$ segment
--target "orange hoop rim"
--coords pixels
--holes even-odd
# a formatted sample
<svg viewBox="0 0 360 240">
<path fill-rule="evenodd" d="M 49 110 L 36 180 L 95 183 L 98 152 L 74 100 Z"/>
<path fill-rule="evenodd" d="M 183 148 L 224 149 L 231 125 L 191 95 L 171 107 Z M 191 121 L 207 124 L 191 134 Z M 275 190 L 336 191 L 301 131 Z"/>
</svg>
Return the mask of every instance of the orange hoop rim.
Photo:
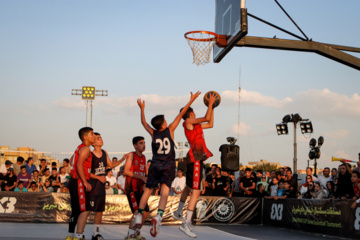
<svg viewBox="0 0 360 240">
<path fill-rule="evenodd" d="M 219 36 L 219 35 L 213 32 L 207 31 L 190 31 L 186 33 L 185 32 L 184 37 L 189 40 L 203 42 L 207 42 L 216 41 L 216 40 Z M 186 35 L 193 34 L 195 33 L 204 33 L 209 34 L 214 36 L 215 37 L 207 38 L 191 38 Z"/>
</svg>

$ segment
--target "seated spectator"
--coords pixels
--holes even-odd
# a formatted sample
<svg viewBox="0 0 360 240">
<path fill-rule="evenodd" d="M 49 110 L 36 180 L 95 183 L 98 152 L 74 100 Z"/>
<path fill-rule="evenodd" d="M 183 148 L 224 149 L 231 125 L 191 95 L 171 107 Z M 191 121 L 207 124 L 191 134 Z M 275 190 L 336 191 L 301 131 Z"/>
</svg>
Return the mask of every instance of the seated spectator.
<svg viewBox="0 0 360 240">
<path fill-rule="evenodd" d="M 7 184 L 4 186 L 4 190 L 1 191 L 11 191 L 10 186 L 11 188 L 11 186 Z"/>
<path fill-rule="evenodd" d="M 257 183 L 261 182 L 263 174 L 263 171 L 261 170 L 257 170 L 256 173 L 256 181 Z"/>
<path fill-rule="evenodd" d="M 30 174 L 32 174 L 35 169 L 36 171 L 36 166 L 34 164 L 34 159 L 31 157 L 29 157 L 27 163 L 26 165 L 25 163 L 26 168 L 26 172 Z"/>
<path fill-rule="evenodd" d="M 338 196 L 341 199 L 352 199 L 354 195 L 354 190 L 352 185 L 351 178 L 352 174 L 351 169 L 349 164 L 345 163 L 344 159 L 343 161 L 341 161 L 344 163 L 339 166 L 339 177 L 337 186 L 337 190 L 336 192 Z"/>
<path fill-rule="evenodd" d="M 14 169 L 11 167 L 10 166 L 7 170 L 7 174 L 4 177 L 4 179 L 2 185 L 2 191 L 6 191 L 5 187 L 8 186 L 8 191 L 14 191 L 15 187 L 16 189 L 17 180 L 17 176 L 14 175 Z"/>
<path fill-rule="evenodd" d="M 45 159 L 41 159 L 40 162 L 40 164 L 37 170 L 39 171 L 39 175 L 42 176 L 45 174 L 45 169 L 47 169 L 47 163 Z"/>
<path fill-rule="evenodd" d="M 241 195 L 240 183 L 241 177 L 241 173 L 239 173 L 239 177 L 233 181 L 232 193 L 232 197 L 240 197 Z"/>
<path fill-rule="evenodd" d="M 40 186 L 40 192 L 54 192 L 54 190 L 52 186 L 51 185 L 51 180 L 47 179 L 46 179 L 43 184 L 41 181 Z"/>
<path fill-rule="evenodd" d="M 18 185 L 17 188 L 15 188 L 14 192 L 27 192 L 27 188 L 24 187 L 24 183 L 21 181 L 19 181 L 17 185 Z M 26 168 L 25 169 L 26 171 Z"/>
<path fill-rule="evenodd" d="M 52 185 L 53 189 L 54 192 L 58 192 L 58 190 L 59 190 L 61 186 L 59 174 L 58 175 L 57 169 L 58 168 L 54 167 L 52 169 L 52 175 L 48 178 L 51 182 L 51 187 Z"/>
<path fill-rule="evenodd" d="M 323 171 L 323 175 L 318 177 L 318 179 L 321 184 L 323 188 L 326 188 L 326 185 L 328 181 L 332 181 L 332 179 L 330 175 L 330 168 L 326 167 L 325 167 Z"/>
<path fill-rule="evenodd" d="M 327 193 L 325 197 L 327 199 L 334 199 L 336 198 L 336 194 L 334 186 L 335 186 L 334 182 L 332 181 L 328 181 L 326 185 Z"/>
<path fill-rule="evenodd" d="M 184 191 L 186 184 L 186 179 L 183 175 L 183 171 L 182 169 L 178 169 L 177 172 L 178 176 L 174 179 L 171 185 L 171 189 L 174 196 L 181 196 L 182 192 Z"/>
<path fill-rule="evenodd" d="M 257 185 L 258 189 L 256 192 L 254 196 L 258 198 L 262 198 L 270 196 L 269 195 L 269 193 L 265 191 L 265 186 L 261 183 L 260 183 Z"/>
<path fill-rule="evenodd" d="M 29 186 L 28 187 L 27 191 L 30 192 L 39 192 L 39 185 L 35 182 L 31 182 Z"/>
<path fill-rule="evenodd" d="M 123 168 L 120 168 L 118 174 L 117 182 L 118 194 L 125 194 L 125 180 L 126 180 L 124 175 L 123 172 Z"/>
<path fill-rule="evenodd" d="M 41 177 L 41 183 L 44 184 L 47 179 L 51 176 L 50 173 L 50 169 L 47 168 L 43 170 L 44 175 L 42 176 Z"/>
<path fill-rule="evenodd" d="M 3 183 L 4 177 L 4 176 L 1 172 L 0 174 L 0 190 L 1 192 L 1 187 Z"/>
<path fill-rule="evenodd" d="M 265 187 L 265 191 L 268 192 L 269 189 L 268 188 L 269 184 L 267 183 L 268 181 L 267 177 L 264 173 L 260 179 L 261 180 L 257 182 L 256 187 L 257 192 L 258 190 L 258 185 L 261 184 Z"/>
<path fill-rule="evenodd" d="M 318 181 L 318 178 L 317 177 L 313 175 L 313 171 L 312 168 L 308 167 L 306 169 L 306 176 L 311 175 L 314 182 Z M 306 183 L 306 178 L 304 178 L 301 183 L 302 184 Z"/>
<path fill-rule="evenodd" d="M 253 176 L 252 178 L 251 175 L 252 173 L 250 168 L 246 168 L 245 171 L 245 177 L 241 178 L 240 183 L 240 188 L 242 191 L 243 196 L 250 197 L 252 196 L 255 191 L 256 187 L 256 180 Z"/>
<path fill-rule="evenodd" d="M 25 165 L 21 166 L 21 171 L 18 175 L 17 178 L 17 182 L 23 182 L 23 187 L 26 188 L 27 188 L 29 184 L 31 181 L 31 174 L 29 173 L 27 173 L 27 169 Z"/>
<path fill-rule="evenodd" d="M 288 193 L 286 191 L 288 190 L 289 193 L 289 189 L 287 189 L 285 189 L 285 185 L 289 186 L 288 187 L 288 188 L 291 186 L 287 183 L 286 185 L 286 182 L 284 180 L 280 180 L 278 184 L 279 184 L 278 191 L 277 190 L 277 195 L 272 198 L 276 200 L 280 199 L 287 198 L 287 195 L 284 194 Z"/>
<path fill-rule="evenodd" d="M 38 170 L 34 170 L 33 174 L 32 175 L 31 182 L 37 182 L 35 183 L 39 184 L 41 180 L 41 177 L 39 175 L 39 171 Z"/>
<path fill-rule="evenodd" d="M 110 183 L 110 187 L 113 188 L 117 189 L 117 183 L 116 179 L 113 175 L 113 172 L 111 168 L 110 168 L 106 170 L 106 181 L 107 181 Z"/>
<path fill-rule="evenodd" d="M 71 167 L 70 167 L 69 163 L 69 159 L 67 158 L 66 157 L 63 161 L 63 166 L 65 170 L 66 173 L 69 174 L 70 174 Z"/>
<path fill-rule="evenodd" d="M 65 167 L 60 167 L 60 172 L 59 176 L 60 184 L 60 192 L 63 193 L 67 193 L 69 192 L 68 185 L 69 179 L 69 175 L 66 171 Z"/>
<path fill-rule="evenodd" d="M 312 194 L 312 199 L 324 199 L 326 196 L 326 190 L 324 189 L 323 188 L 320 182 L 317 182 L 315 183 L 314 194 Z"/>
<path fill-rule="evenodd" d="M 279 182 L 277 176 L 276 178 L 276 174 L 272 179 L 272 185 L 270 187 L 270 197 L 278 196 L 277 195 L 279 185 L 278 184 Z"/>
<path fill-rule="evenodd" d="M 107 195 L 115 194 L 114 193 L 114 192 L 113 188 L 111 188 L 110 184 L 107 180 L 105 183 L 105 191 Z"/>
<path fill-rule="evenodd" d="M 6 160 L 5 163 L 0 166 L 0 174 L 1 172 L 4 176 L 5 175 L 7 174 L 7 170 L 11 167 L 12 167 L 12 162 L 8 160 Z"/>
<path fill-rule="evenodd" d="M 315 192 L 314 187 L 314 182 L 312 181 L 311 180 L 308 184 L 308 189 L 306 193 L 302 195 L 304 196 L 301 198 L 306 199 L 312 199 L 313 197 L 314 194 L 315 196 L 314 190 Z"/>
<path fill-rule="evenodd" d="M 19 167 L 23 166 L 24 158 L 20 156 L 17 158 L 17 161 L 14 165 L 13 163 L 13 168 L 16 176 L 18 176 L 19 172 L 20 174 L 21 168 Z"/>
<path fill-rule="evenodd" d="M 51 165 L 51 169 L 56 168 L 57 172 L 58 171 L 57 164 L 56 162 L 52 162 Z"/>
<path fill-rule="evenodd" d="M 338 178 L 338 173 L 336 168 L 332 168 L 331 173 L 331 178 L 334 183 L 335 183 L 335 179 Z"/>
<path fill-rule="evenodd" d="M 227 189 L 228 187 L 228 183 L 226 177 L 221 175 L 221 168 L 219 167 L 217 167 L 216 172 L 216 177 L 217 178 L 213 179 L 212 189 L 213 187 L 213 196 L 226 196 Z"/>
<path fill-rule="evenodd" d="M 351 180 L 353 184 L 354 194 L 355 195 L 353 199 L 354 200 L 355 200 L 352 205 L 351 208 L 355 209 L 358 203 L 359 205 L 360 201 L 360 173 L 356 171 L 353 171 L 352 174 Z"/>
<path fill-rule="evenodd" d="M 313 175 L 307 175 L 305 179 L 306 179 L 306 183 L 302 184 L 299 191 L 301 199 L 302 197 L 303 199 L 304 194 L 308 191 L 308 186 L 309 182 L 312 182 L 313 181 L 312 176 Z"/>
</svg>

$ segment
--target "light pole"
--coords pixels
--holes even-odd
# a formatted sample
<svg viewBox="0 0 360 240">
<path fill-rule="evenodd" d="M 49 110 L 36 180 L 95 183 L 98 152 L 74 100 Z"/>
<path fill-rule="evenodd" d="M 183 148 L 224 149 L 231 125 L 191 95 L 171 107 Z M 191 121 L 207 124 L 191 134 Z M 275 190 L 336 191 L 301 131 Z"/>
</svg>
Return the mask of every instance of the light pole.
<svg viewBox="0 0 360 240">
<path fill-rule="evenodd" d="M 293 142 L 294 149 L 293 166 L 294 174 L 297 174 L 297 136 L 296 131 L 297 123 L 300 122 L 300 126 L 302 134 L 308 133 L 312 133 L 313 132 L 312 123 L 308 120 L 310 119 L 302 119 L 302 118 L 297 112 L 296 114 L 286 115 L 282 118 L 282 123 L 278 124 L 276 124 L 276 128 L 278 135 L 288 134 L 288 130 L 287 123 L 289 122 L 293 122 L 294 126 L 294 144 Z"/>
<path fill-rule="evenodd" d="M 83 101 L 84 100 L 85 100 L 86 108 L 86 126 L 88 126 L 92 127 L 92 114 L 93 108 L 92 101 L 95 100 L 95 96 L 108 96 L 108 90 L 96 90 L 95 87 L 91 86 L 83 86 L 82 89 L 72 89 L 71 95 L 81 95 Z M 88 113 L 88 112 L 89 106 L 90 104 L 90 117 Z M 88 122 L 88 118 L 89 120 L 89 125 Z"/>
</svg>

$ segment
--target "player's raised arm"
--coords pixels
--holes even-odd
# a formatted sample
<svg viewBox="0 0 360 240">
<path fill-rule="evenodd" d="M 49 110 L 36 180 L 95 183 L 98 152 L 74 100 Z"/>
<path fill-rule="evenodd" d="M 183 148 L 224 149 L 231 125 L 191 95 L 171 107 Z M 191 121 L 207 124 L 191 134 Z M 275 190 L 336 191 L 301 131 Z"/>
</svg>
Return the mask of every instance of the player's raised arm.
<svg viewBox="0 0 360 240">
<path fill-rule="evenodd" d="M 127 155 L 128 154 L 124 154 L 124 156 L 119 160 L 114 163 L 110 160 L 108 153 L 105 150 L 107 161 L 107 166 L 111 168 L 114 168 L 121 164 L 125 159 L 126 161 Z"/>
<path fill-rule="evenodd" d="M 190 106 L 201 93 L 200 91 L 197 91 L 194 95 L 191 91 L 191 96 L 190 100 L 187 104 L 181 111 L 174 120 L 169 126 L 169 129 L 171 133 L 173 140 L 173 134 L 175 130 L 179 124 L 183 115 L 184 115 Z"/>
<path fill-rule="evenodd" d="M 146 122 L 144 110 L 145 108 L 145 101 L 141 101 L 140 97 L 138 100 L 137 98 L 137 102 L 140 108 L 141 112 L 141 122 L 147 132 L 149 132 L 150 135 L 153 136 L 153 130 L 147 122 Z"/>
<path fill-rule="evenodd" d="M 185 124 L 188 125 L 188 124 L 191 125 L 200 124 L 203 129 L 210 128 L 214 127 L 213 126 L 214 118 L 214 112 L 213 105 L 217 99 L 217 97 L 214 93 L 210 93 L 209 95 L 208 102 L 208 108 L 206 113 L 204 117 L 198 118 L 188 118 L 185 120 Z M 201 124 L 202 122 L 203 123 L 205 124 Z"/>
</svg>

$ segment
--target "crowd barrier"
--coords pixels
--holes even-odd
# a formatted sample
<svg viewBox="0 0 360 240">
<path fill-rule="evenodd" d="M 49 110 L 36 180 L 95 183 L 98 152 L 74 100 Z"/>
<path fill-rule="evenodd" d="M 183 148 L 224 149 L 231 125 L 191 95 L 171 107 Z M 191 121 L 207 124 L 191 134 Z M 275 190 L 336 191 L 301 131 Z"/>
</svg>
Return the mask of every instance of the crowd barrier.
<svg viewBox="0 0 360 240">
<path fill-rule="evenodd" d="M 360 207 L 353 209 L 351 207 L 352 201 L 348 200 L 318 200 L 284 199 L 279 200 L 251 198 L 233 198 L 201 196 L 197 203 L 193 221 L 197 224 L 216 224 L 220 223 L 231 224 L 266 224 L 278 227 L 295 229 L 310 232 L 342 237 L 360 238 Z M 28 193 L 0 192 L 0 221 L 5 222 L 56 222 L 61 223 L 68 222 L 71 210 L 69 194 L 61 193 Z M 124 223 L 129 222 L 132 214 L 125 195 L 107 195 L 105 211 L 103 215 L 103 223 Z M 169 196 L 168 201 L 163 218 L 163 224 L 179 224 L 180 222 L 173 219 L 171 213 L 177 209 L 179 197 Z M 149 200 L 150 213 L 147 220 L 157 215 L 157 205 L 159 200 L 159 196 L 151 196 Z M 89 222 L 93 221 L 94 215 L 90 214 Z"/>
</svg>

